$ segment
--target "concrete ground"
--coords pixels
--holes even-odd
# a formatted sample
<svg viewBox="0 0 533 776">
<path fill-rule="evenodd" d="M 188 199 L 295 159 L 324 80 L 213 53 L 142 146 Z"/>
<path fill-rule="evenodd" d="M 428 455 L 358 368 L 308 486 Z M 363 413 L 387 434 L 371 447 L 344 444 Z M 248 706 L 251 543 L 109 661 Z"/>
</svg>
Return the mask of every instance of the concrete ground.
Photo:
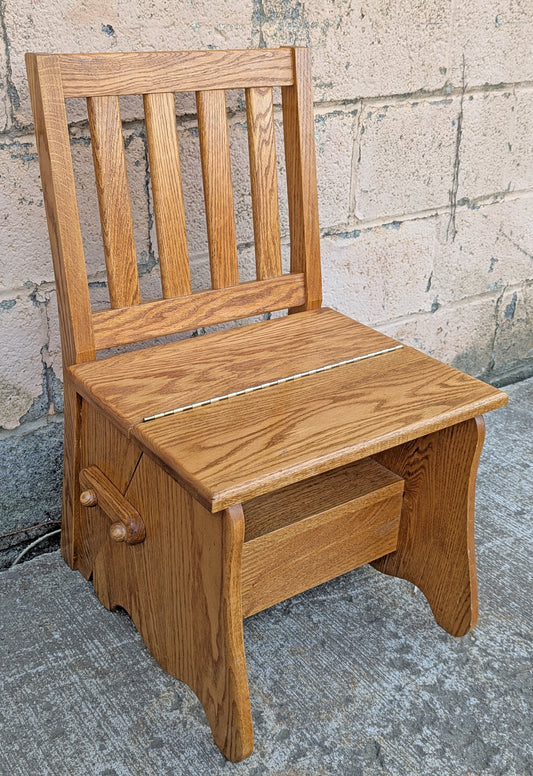
<svg viewBox="0 0 533 776">
<path fill-rule="evenodd" d="M 4 776 L 214 776 L 218 774 L 301 776 L 331 775 L 452 776 L 525 776 L 533 774 L 533 725 L 532 602 L 533 378 L 509 387 L 510 406 L 487 416 L 487 439 L 480 467 L 477 500 L 477 549 L 480 595 L 480 621 L 475 631 L 458 641 L 436 626 L 424 597 L 413 586 L 364 567 L 251 618 L 244 625 L 256 742 L 254 755 L 238 766 L 225 761 L 213 744 L 201 707 L 190 690 L 163 672 L 148 653 L 126 614 L 107 612 L 95 598 L 91 585 L 69 569 L 55 552 L 0 573 L 1 603 L 0 660 L 3 674 L 0 703 L 0 773 Z"/>
</svg>

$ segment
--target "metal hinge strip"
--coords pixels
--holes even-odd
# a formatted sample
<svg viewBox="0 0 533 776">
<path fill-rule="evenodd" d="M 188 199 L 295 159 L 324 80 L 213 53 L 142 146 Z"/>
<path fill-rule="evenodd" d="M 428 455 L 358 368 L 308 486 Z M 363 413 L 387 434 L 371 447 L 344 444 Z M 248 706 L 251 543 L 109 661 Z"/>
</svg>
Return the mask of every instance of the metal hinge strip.
<svg viewBox="0 0 533 776">
<path fill-rule="evenodd" d="M 364 360 L 373 357 L 389 353 L 401 349 L 403 346 L 399 344 L 395 346 L 348 359 L 314 369 L 292 375 L 268 382 L 256 385 L 240 390 L 201 401 L 189 404 L 142 418 L 143 422 L 147 422 L 153 420 L 173 415 L 182 412 L 210 405 L 217 402 L 254 392 L 266 388 L 271 387 L 295 380 L 304 377 L 320 373 L 338 367 Z"/>
</svg>

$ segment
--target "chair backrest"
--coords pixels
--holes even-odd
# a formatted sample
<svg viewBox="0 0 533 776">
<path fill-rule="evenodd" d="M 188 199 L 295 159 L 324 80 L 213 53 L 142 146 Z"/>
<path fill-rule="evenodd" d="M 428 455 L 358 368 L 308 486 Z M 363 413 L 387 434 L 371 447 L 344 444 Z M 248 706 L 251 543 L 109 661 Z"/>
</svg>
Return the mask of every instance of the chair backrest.
<svg viewBox="0 0 533 776">
<path fill-rule="evenodd" d="M 45 201 L 57 286 L 64 365 L 94 360 L 97 350 L 281 309 L 298 310 L 321 306 L 320 256 L 310 55 L 306 48 L 267 50 L 91 54 L 26 54 L 26 58 Z M 120 95 L 143 94 L 146 130 L 162 286 L 162 299 L 141 302 L 119 101 Z M 66 113 L 65 100 L 72 97 L 87 97 L 88 111 L 111 309 L 91 311 Z M 175 92 L 196 91 L 198 122 L 212 289 L 191 292 L 174 97 Z M 257 280 L 239 284 L 225 89 L 245 88 Z M 281 86 L 291 250 L 290 274 L 282 274 L 272 88 Z"/>
</svg>

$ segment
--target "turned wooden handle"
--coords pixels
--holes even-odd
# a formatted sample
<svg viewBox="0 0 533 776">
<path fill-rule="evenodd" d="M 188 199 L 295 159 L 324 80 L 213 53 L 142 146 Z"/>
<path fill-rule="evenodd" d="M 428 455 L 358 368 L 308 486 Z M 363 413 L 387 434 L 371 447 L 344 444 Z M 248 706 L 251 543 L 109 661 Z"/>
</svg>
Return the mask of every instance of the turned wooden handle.
<svg viewBox="0 0 533 776">
<path fill-rule="evenodd" d="M 141 516 L 97 466 L 90 466 L 80 471 L 79 479 L 82 490 L 80 497 L 81 504 L 85 507 L 99 506 L 112 522 L 109 530 L 111 538 L 115 541 L 130 544 L 136 544 L 144 541 L 146 533 L 144 522 Z"/>
</svg>

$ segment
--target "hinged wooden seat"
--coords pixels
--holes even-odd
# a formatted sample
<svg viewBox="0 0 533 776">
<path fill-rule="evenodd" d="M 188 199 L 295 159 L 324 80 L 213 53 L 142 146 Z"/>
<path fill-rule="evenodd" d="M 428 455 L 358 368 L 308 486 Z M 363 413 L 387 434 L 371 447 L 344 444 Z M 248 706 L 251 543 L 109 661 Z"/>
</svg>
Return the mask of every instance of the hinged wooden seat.
<svg viewBox="0 0 533 776">
<path fill-rule="evenodd" d="M 127 608 L 152 653 L 164 668 L 192 687 L 203 705 L 218 746 L 229 759 L 240 760 L 252 752 L 253 739 L 242 630 L 244 617 L 365 563 L 415 583 L 424 592 L 440 625 L 457 636 L 475 625 L 477 609 L 473 535 L 474 482 L 485 429 L 480 415 L 507 402 L 504 393 L 321 305 L 319 240 L 309 51 L 303 49 L 76 55 L 26 55 L 59 300 L 65 383 L 65 464 L 62 551 L 67 562 L 91 579 L 104 606 Z M 141 301 L 118 96 L 143 94 L 161 277 L 161 300 Z M 110 309 L 93 311 L 90 306 L 64 102 L 75 95 L 87 98 L 110 300 Z M 196 90 L 212 288 L 192 293 L 173 92 Z M 257 280 L 240 283 L 224 89 L 245 88 Z M 281 86 L 291 245 L 291 272 L 282 273 L 273 95 L 274 86 Z M 98 350 L 286 308 L 291 315 L 97 360 Z"/>
</svg>

